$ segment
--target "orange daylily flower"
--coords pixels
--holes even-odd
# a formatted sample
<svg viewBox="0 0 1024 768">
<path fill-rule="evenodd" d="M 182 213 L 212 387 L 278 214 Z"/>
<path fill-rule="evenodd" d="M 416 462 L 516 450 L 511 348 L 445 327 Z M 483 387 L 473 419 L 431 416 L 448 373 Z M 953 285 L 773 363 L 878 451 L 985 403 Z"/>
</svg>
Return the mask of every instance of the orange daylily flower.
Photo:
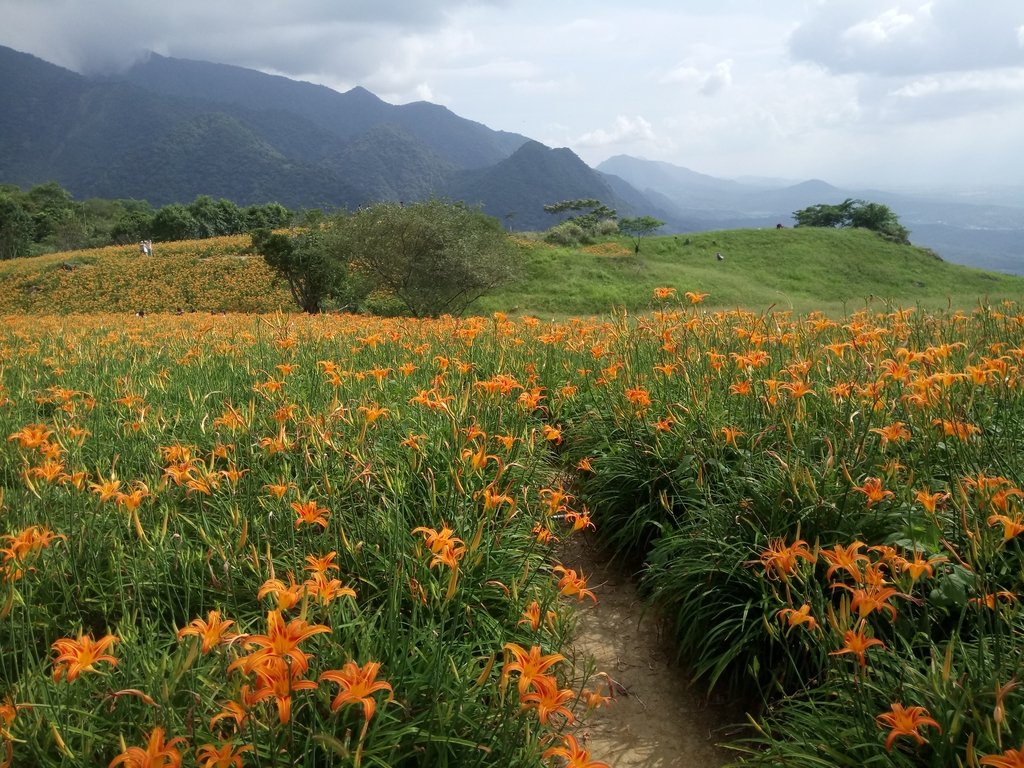
<svg viewBox="0 0 1024 768">
<path fill-rule="evenodd" d="M 177 636 L 179 640 L 187 636 L 196 636 L 201 638 L 201 652 L 205 654 L 221 643 L 228 642 L 238 636 L 227 631 L 229 627 L 235 623 L 233 620 L 221 620 L 220 611 L 210 610 L 206 620 L 198 618 L 191 621 L 189 625 L 178 631 Z"/>
<path fill-rule="evenodd" d="M 28 449 L 37 448 L 47 443 L 49 438 L 54 432 L 43 424 L 30 424 L 12 434 L 7 438 L 8 442 L 17 441 L 20 447 Z"/>
<path fill-rule="evenodd" d="M 853 589 L 845 585 L 838 584 L 834 587 L 839 587 L 850 591 L 852 595 L 850 606 L 862 620 L 874 611 L 888 611 L 891 619 L 895 620 L 897 613 L 895 607 L 887 602 L 893 597 L 903 595 L 898 590 L 878 584 L 869 584 L 863 589 Z"/>
<path fill-rule="evenodd" d="M 364 414 L 367 425 L 372 424 L 379 419 L 390 415 L 389 409 L 375 405 L 369 406 L 359 406 L 358 411 Z"/>
<path fill-rule="evenodd" d="M 704 301 L 710 294 L 708 293 L 701 293 L 692 291 L 688 291 L 683 295 L 689 300 L 692 305 L 698 304 Z"/>
<path fill-rule="evenodd" d="M 83 672 L 94 672 L 96 663 L 106 662 L 115 667 L 119 661 L 105 652 L 120 639 L 111 633 L 98 640 L 93 640 L 92 635 L 80 635 L 77 639 L 63 638 L 54 642 L 51 647 L 58 655 L 54 662 L 53 678 L 56 682 L 64 679 L 71 683 Z"/>
<path fill-rule="evenodd" d="M 533 679 L 533 689 L 521 694 L 520 701 L 523 708 L 536 708 L 538 715 L 538 719 L 542 725 L 548 725 L 554 715 L 562 715 L 568 724 L 575 723 L 575 718 L 570 710 L 565 706 L 566 702 L 574 699 L 576 694 L 570 689 L 559 689 L 557 682 L 553 676 L 542 675 Z"/>
<path fill-rule="evenodd" d="M 1013 603 L 1017 602 L 1017 596 L 1012 592 L 1005 590 L 1001 590 L 994 593 L 984 593 L 978 597 L 969 598 L 969 603 L 980 606 L 984 606 L 991 610 L 995 610 L 997 605 L 997 599 L 1000 599 L 1007 603 Z"/>
<path fill-rule="evenodd" d="M 501 463 L 500 458 L 495 455 L 486 453 L 485 446 L 482 442 L 475 450 L 472 448 L 466 448 L 462 450 L 461 457 L 463 461 L 467 461 L 472 472 L 478 472 L 484 470 L 489 463 L 497 463 L 500 467 Z"/>
<path fill-rule="evenodd" d="M 645 389 L 638 387 L 625 389 L 624 394 L 627 401 L 637 408 L 642 410 L 651 407 L 652 401 L 649 392 Z"/>
<path fill-rule="evenodd" d="M 332 632 L 329 626 L 318 624 L 310 624 L 299 618 L 294 619 L 286 624 L 280 610 L 269 611 L 267 618 L 267 635 L 250 635 L 245 642 L 246 647 L 257 646 L 258 650 L 248 656 L 241 657 L 228 666 L 229 671 L 237 666 L 245 672 L 251 671 L 259 665 L 262 659 L 271 656 L 280 659 L 291 659 L 291 669 L 303 674 L 308 668 L 310 654 L 299 649 L 299 644 L 313 635 Z"/>
<path fill-rule="evenodd" d="M 108 768 L 123 765 L 127 768 L 180 768 L 182 759 L 178 746 L 187 746 L 187 741 L 182 737 L 175 737 L 169 741 L 165 741 L 165 733 L 163 727 L 157 726 L 151 732 L 145 748 L 135 747 L 129 747 L 111 761 Z"/>
<path fill-rule="evenodd" d="M 264 489 L 268 491 L 270 495 L 279 500 L 285 496 L 289 490 L 297 488 L 296 484 L 292 482 L 287 482 L 283 480 L 276 483 L 264 485 Z"/>
<path fill-rule="evenodd" d="M 5 565 L 13 561 L 15 564 L 22 563 L 29 557 L 48 547 L 54 541 L 68 539 L 64 534 L 55 534 L 44 526 L 30 525 L 17 534 L 6 534 L 0 535 L 0 540 L 8 541 L 8 546 L 0 548 L 0 555 L 3 555 L 0 563 Z"/>
<path fill-rule="evenodd" d="M 380 668 L 380 662 L 368 662 L 361 667 L 350 660 L 339 670 L 329 670 L 322 673 L 319 679 L 339 684 L 340 689 L 330 705 L 333 712 L 342 707 L 353 704 L 362 704 L 364 721 L 368 722 L 375 714 L 376 704 L 373 694 L 385 690 L 389 692 L 386 701 L 393 701 L 393 688 L 388 682 L 376 679 Z"/>
<path fill-rule="evenodd" d="M 656 287 L 653 292 L 654 298 L 662 301 L 670 298 L 674 296 L 676 292 L 676 289 L 671 287 Z"/>
<path fill-rule="evenodd" d="M 311 578 L 307 579 L 303 584 L 310 597 L 317 600 L 323 605 L 327 605 L 335 599 L 343 597 L 350 597 L 355 599 L 357 595 L 354 589 L 344 586 L 341 581 L 335 578 L 329 578 L 324 573 L 314 572 Z"/>
<path fill-rule="evenodd" d="M 764 566 L 766 575 L 770 578 L 776 576 L 783 581 L 788 581 L 789 577 L 795 573 L 801 559 L 814 564 L 816 556 L 809 550 L 807 542 L 801 539 L 787 546 L 784 539 L 774 539 L 769 542 L 769 546 L 760 554 L 760 562 Z"/>
<path fill-rule="evenodd" d="M 893 491 L 883 489 L 881 479 L 873 477 L 867 477 L 862 486 L 852 488 L 865 495 L 867 502 L 867 507 L 870 508 L 876 503 L 892 497 L 895 495 Z"/>
<path fill-rule="evenodd" d="M 586 581 L 582 569 L 577 576 L 576 570 L 566 568 L 560 565 L 556 565 L 552 570 L 554 574 L 562 574 L 558 582 L 559 593 L 564 596 L 576 596 L 579 602 L 581 602 L 588 597 L 596 604 L 597 600 L 595 594 L 586 587 Z"/>
<path fill-rule="evenodd" d="M 954 419 L 955 420 L 949 420 L 937 418 L 933 420 L 933 425 L 942 427 L 944 436 L 949 437 L 955 437 L 962 441 L 966 441 L 973 436 L 980 433 L 981 429 L 973 424 Z"/>
<path fill-rule="evenodd" d="M 543 424 L 542 429 L 544 439 L 557 445 L 562 443 L 562 429 L 548 424 Z"/>
<path fill-rule="evenodd" d="M 926 489 L 921 489 L 916 492 L 915 497 L 918 502 L 921 503 L 927 512 L 934 515 L 938 504 L 943 501 L 949 498 L 949 493 L 937 492 L 930 492 Z"/>
<path fill-rule="evenodd" d="M 90 483 L 89 487 L 93 492 L 99 496 L 101 502 L 106 502 L 116 498 L 118 494 L 121 485 L 121 481 L 115 479 L 111 479 L 102 482 Z"/>
<path fill-rule="evenodd" d="M 725 437 L 726 444 L 738 449 L 738 446 L 736 441 L 738 437 L 745 436 L 746 432 L 733 427 L 727 426 L 721 428 L 721 432 Z"/>
<path fill-rule="evenodd" d="M 889 752 L 895 739 L 901 736 L 908 736 L 914 738 L 918 746 L 924 745 L 927 741 L 917 730 L 926 726 L 937 728 L 941 734 L 941 726 L 929 714 L 926 708 L 919 706 L 904 707 L 901 703 L 894 703 L 890 711 L 877 715 L 875 719 L 879 727 L 887 727 L 891 729 L 886 741 L 886 751 Z"/>
<path fill-rule="evenodd" d="M 836 544 L 832 550 L 820 550 L 820 555 L 831 564 L 826 573 L 826 578 L 831 579 L 836 570 L 842 570 L 849 574 L 857 583 L 862 582 L 864 577 L 859 564 L 861 562 L 870 562 L 870 558 L 866 555 L 861 554 L 857 551 L 863 547 L 865 543 L 857 541 L 846 547 Z"/>
<path fill-rule="evenodd" d="M 251 671 L 255 672 L 257 679 L 257 686 L 251 696 L 252 703 L 257 703 L 272 697 L 277 708 L 279 722 L 283 725 L 291 721 L 292 692 L 302 690 L 317 690 L 317 683 L 303 678 L 306 668 L 296 664 L 289 664 L 280 656 L 261 656 L 253 666 Z"/>
<path fill-rule="evenodd" d="M 944 556 L 934 556 L 926 559 L 923 553 L 915 551 L 912 560 L 904 560 L 901 566 L 903 572 L 910 574 L 912 582 L 920 578 L 922 574 L 926 574 L 931 578 L 934 574 L 933 565 L 944 562 L 948 562 L 948 558 Z"/>
<path fill-rule="evenodd" d="M 787 608 L 782 609 L 777 612 L 777 617 L 786 619 L 790 628 L 804 624 L 809 631 L 814 631 L 818 626 L 816 619 L 810 615 L 810 605 L 805 602 L 799 609 Z"/>
<path fill-rule="evenodd" d="M 729 386 L 728 391 L 730 395 L 745 396 L 750 394 L 752 390 L 752 384 L 749 379 L 745 379 L 733 383 Z"/>
<path fill-rule="evenodd" d="M 318 525 L 325 529 L 328 527 L 328 519 L 329 511 L 325 508 L 320 507 L 314 499 L 302 502 L 291 502 L 290 506 L 295 511 L 297 518 L 294 524 L 296 530 L 304 524 L 314 525 Z"/>
<path fill-rule="evenodd" d="M 870 432 L 880 435 L 883 449 L 889 442 L 900 442 L 910 439 L 911 434 L 902 421 L 897 421 L 880 428 L 871 428 Z"/>
<path fill-rule="evenodd" d="M 286 585 L 280 579 L 272 578 L 265 581 L 261 586 L 257 594 L 257 599 L 262 599 L 268 595 L 272 595 L 277 603 L 277 609 L 281 611 L 289 610 L 299 603 L 304 594 L 304 586 L 296 583 L 293 573 L 289 572 L 287 576 L 290 584 Z"/>
<path fill-rule="evenodd" d="M 213 716 L 210 721 L 209 725 L 212 730 L 218 721 L 230 719 L 235 722 L 236 728 L 240 728 L 248 722 L 250 710 L 255 703 L 249 684 L 243 684 L 240 689 L 239 701 L 229 700 L 223 706 L 220 712 Z"/>
<path fill-rule="evenodd" d="M 523 612 L 523 616 L 517 625 L 528 624 L 533 631 L 538 631 L 542 622 L 540 606 L 535 599 Z M 548 610 L 545 615 L 544 622 L 550 629 L 553 625 L 557 615 L 554 611 Z"/>
<path fill-rule="evenodd" d="M 584 700 L 588 711 L 608 706 L 615 701 L 615 683 L 606 672 L 601 672 L 596 676 L 600 679 L 593 689 L 585 688 L 581 691 L 580 698 Z M 600 693 L 600 680 L 603 680 L 607 688 L 607 695 Z"/>
<path fill-rule="evenodd" d="M 505 644 L 504 648 L 512 656 L 514 660 L 506 660 L 502 673 L 503 679 L 507 679 L 512 672 L 519 672 L 518 687 L 522 694 L 528 690 L 538 677 L 546 675 L 547 671 L 556 664 L 566 660 L 561 654 L 542 654 L 540 647 L 533 645 L 528 652 L 520 645 L 511 642 Z"/>
<path fill-rule="evenodd" d="M 462 539 L 454 536 L 454 530 L 443 524 L 440 532 L 434 529 L 423 526 L 418 527 L 412 530 L 412 534 L 422 533 L 424 536 L 424 542 L 429 550 L 436 556 L 448 549 L 464 549 L 464 543 Z"/>
<path fill-rule="evenodd" d="M 253 745 L 247 745 L 236 747 L 232 742 L 222 744 L 219 748 L 209 743 L 201 745 L 196 751 L 196 758 L 199 768 L 243 768 L 242 754 L 253 750 Z"/>
<path fill-rule="evenodd" d="M 989 526 L 994 526 L 999 524 L 1003 524 L 1003 541 L 1006 542 L 1024 533 L 1024 517 L 1018 515 L 1012 518 L 1006 515 L 990 515 L 987 520 Z"/>
<path fill-rule="evenodd" d="M 1008 749 L 999 755 L 988 755 L 980 758 L 980 764 L 989 768 L 1024 768 L 1024 745 L 1019 749 Z"/>
<path fill-rule="evenodd" d="M 152 495 L 147 485 L 141 481 L 137 481 L 133 490 L 129 493 L 115 492 L 115 503 L 130 512 L 136 511 L 147 497 Z"/>
<path fill-rule="evenodd" d="M 566 761 L 566 768 L 611 768 L 607 763 L 591 759 L 589 751 L 580 745 L 575 736 L 571 734 L 566 734 L 562 737 L 564 745 L 547 748 L 542 756 L 545 760 L 554 756 L 563 757 Z"/>
<path fill-rule="evenodd" d="M 307 564 L 305 570 L 311 573 L 327 574 L 330 570 L 341 570 L 334 561 L 337 556 L 337 551 L 332 551 L 322 556 L 306 555 L 305 559 Z"/>
<path fill-rule="evenodd" d="M 853 654 L 862 668 L 867 666 L 866 652 L 875 646 L 885 647 L 883 642 L 875 638 L 870 638 L 865 635 L 862 627 L 856 630 L 847 630 L 844 634 L 844 645 L 839 649 L 830 653 L 829 655 L 836 655 Z"/>
</svg>

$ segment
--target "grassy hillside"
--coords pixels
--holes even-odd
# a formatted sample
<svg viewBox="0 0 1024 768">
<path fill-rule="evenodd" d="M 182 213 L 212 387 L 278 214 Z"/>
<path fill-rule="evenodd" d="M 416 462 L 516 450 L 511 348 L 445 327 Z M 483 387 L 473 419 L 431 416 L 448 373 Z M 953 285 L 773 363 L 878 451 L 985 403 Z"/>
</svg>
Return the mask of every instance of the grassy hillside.
<svg viewBox="0 0 1024 768">
<path fill-rule="evenodd" d="M 779 309 L 837 311 L 857 308 L 872 298 L 907 305 L 970 307 L 981 299 L 1024 298 L 1024 278 L 976 270 L 940 261 L 925 250 L 888 243 L 867 231 L 806 229 L 722 231 L 644 239 L 639 256 L 628 239 L 620 238 L 579 249 L 553 247 L 537 240 L 517 239 L 524 253 L 525 267 L 520 282 L 478 302 L 475 311 L 533 313 L 546 316 L 602 313 L 618 306 L 635 312 L 649 307 L 654 287 L 675 287 L 680 295 L 687 291 L 707 292 L 707 305 L 762 310 L 774 304 Z M 211 311 L 269 312 L 295 309 L 287 290 L 260 259 L 247 254 L 248 236 L 158 244 L 154 258 L 141 258 L 133 245 L 0 262 L 0 313 Z"/>
<path fill-rule="evenodd" d="M 943 262 L 924 249 L 894 245 L 865 230 L 781 229 L 771 228 L 718 231 L 644 239 L 639 256 L 634 254 L 632 243 L 625 238 L 580 249 L 553 248 L 542 243 L 523 242 L 527 252 L 526 277 L 519 285 L 481 301 L 481 312 L 517 307 L 539 313 L 560 315 L 599 312 L 613 305 L 635 310 L 649 306 L 653 289 L 659 286 L 709 293 L 706 305 L 763 309 L 772 306 L 799 311 L 818 310 L 833 312 L 857 308 L 870 298 L 890 300 L 903 305 L 946 306 L 970 306 L 982 298 L 1024 297 L 1024 278 L 987 272 Z"/>
<path fill-rule="evenodd" d="M 135 245 L 67 252 L 31 258 L 0 262 L 0 313 L 25 313 L 122 312 L 225 311 L 258 312 L 291 311 L 294 305 L 286 285 L 279 281 L 261 259 L 246 254 L 251 238 L 244 235 L 173 243 L 156 243 L 153 257 L 141 257 Z"/>
</svg>

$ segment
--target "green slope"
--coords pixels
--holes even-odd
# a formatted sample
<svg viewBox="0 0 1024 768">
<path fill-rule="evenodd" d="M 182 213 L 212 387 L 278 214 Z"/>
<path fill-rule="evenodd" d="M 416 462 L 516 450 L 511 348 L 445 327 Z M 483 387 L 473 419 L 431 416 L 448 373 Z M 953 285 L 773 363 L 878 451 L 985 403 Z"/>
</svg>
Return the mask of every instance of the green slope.
<svg viewBox="0 0 1024 768">
<path fill-rule="evenodd" d="M 583 249 L 555 248 L 536 239 L 516 238 L 523 251 L 524 265 L 520 281 L 478 301 L 469 311 L 482 314 L 498 311 L 538 315 L 542 317 L 602 314 L 621 307 L 635 313 L 657 306 L 652 294 L 655 287 L 673 287 L 684 304 L 686 291 L 709 293 L 705 307 L 763 310 L 771 306 L 803 312 L 815 310 L 836 314 L 870 305 L 883 310 L 886 305 L 971 308 L 980 301 L 1024 300 L 1024 277 L 981 271 L 941 261 L 925 249 L 890 244 L 867 230 L 796 229 L 732 230 L 644 239 L 638 256 L 627 238 L 615 238 Z M 223 310 L 250 311 L 289 305 L 288 295 L 260 258 L 248 255 L 249 238 L 237 237 L 159 244 L 156 257 L 141 260 L 134 245 L 0 262 L 0 312 L 159 311 L 181 307 L 200 311 Z"/>
<path fill-rule="evenodd" d="M 528 244 L 527 266 L 519 283 L 480 301 L 479 311 L 517 309 L 555 315 L 598 313 L 616 305 L 634 311 L 651 307 L 653 288 L 663 286 L 676 288 L 680 297 L 687 291 L 707 292 L 706 306 L 764 309 L 774 304 L 779 309 L 838 311 L 860 307 L 868 300 L 890 301 L 903 305 L 970 307 L 982 299 L 1024 298 L 1024 278 L 972 269 L 942 261 L 925 249 L 893 244 L 866 230 L 780 229 L 769 228 L 716 231 L 644 239 L 639 256 L 634 254 L 632 243 L 624 238 L 583 250 L 551 247 L 537 242 Z"/>
</svg>

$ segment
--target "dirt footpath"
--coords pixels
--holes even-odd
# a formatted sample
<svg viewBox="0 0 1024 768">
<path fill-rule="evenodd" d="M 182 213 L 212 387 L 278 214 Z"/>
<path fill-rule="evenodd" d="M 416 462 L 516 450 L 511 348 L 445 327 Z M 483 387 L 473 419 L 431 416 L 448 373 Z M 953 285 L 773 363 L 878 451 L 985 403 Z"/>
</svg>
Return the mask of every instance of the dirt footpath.
<svg viewBox="0 0 1024 768">
<path fill-rule="evenodd" d="M 589 588 L 594 590 L 599 601 L 592 608 L 589 599 L 579 613 L 578 626 L 570 656 L 580 672 L 591 656 L 598 672 L 607 672 L 617 685 L 616 699 L 610 706 L 590 713 L 576 734 L 581 743 L 585 742 L 593 759 L 606 762 L 613 768 L 644 766 L 651 768 L 716 768 L 738 756 L 715 745 L 725 740 L 743 714 L 708 705 L 698 687 L 691 688 L 684 672 L 674 665 L 669 636 L 651 610 L 646 611 L 628 574 L 610 563 L 587 542 L 569 544 L 562 554 L 564 566 L 584 570 Z M 592 679 L 589 685 L 592 689 L 597 681 Z"/>
</svg>

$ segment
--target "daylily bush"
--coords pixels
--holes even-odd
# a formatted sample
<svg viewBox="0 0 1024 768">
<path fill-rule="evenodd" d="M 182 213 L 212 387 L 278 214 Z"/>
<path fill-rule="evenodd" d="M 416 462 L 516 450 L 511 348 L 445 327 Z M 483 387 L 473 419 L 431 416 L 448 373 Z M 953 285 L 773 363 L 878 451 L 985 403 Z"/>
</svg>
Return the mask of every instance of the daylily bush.
<svg viewBox="0 0 1024 768">
<path fill-rule="evenodd" d="M 741 765 L 1021 766 L 1024 761 L 1024 620 L 1021 361 L 1024 357 L 1024 316 L 1011 301 L 969 313 L 858 312 L 844 318 L 701 311 L 706 293 L 656 290 L 648 315 L 545 323 L 529 317 L 423 321 L 346 317 L 146 316 L 8 317 L 0 330 L 0 665 L 0 765 L 548 765 L 599 766 L 572 725 L 587 707 L 608 703 L 609 679 L 575 680 L 563 653 L 575 609 L 597 598 L 578 564 L 555 560 L 557 538 L 591 530 L 626 560 L 643 564 L 643 587 L 674 626 L 681 656 L 701 681 L 749 701 L 754 730 L 739 744 Z"/>
<path fill-rule="evenodd" d="M 220 766 L 363 765 L 558 765 L 587 753 L 566 730 L 588 706 L 606 704 L 607 683 L 585 684 L 559 652 L 572 625 L 572 609 L 591 593 L 582 574 L 554 560 L 555 541 L 586 526 L 551 461 L 557 446 L 544 430 L 556 427 L 573 370 L 543 361 L 542 327 L 534 321 L 483 320 L 415 322 L 332 317 L 172 316 L 6 317 L 0 330 L 0 765 Z"/>
<path fill-rule="evenodd" d="M 749 701 L 755 734 L 738 745 L 745 765 L 818 765 L 1021 766 L 1024 737 L 1024 623 L 1019 602 L 1024 592 L 1024 443 L 1021 365 L 1024 358 L 1024 318 L 1011 301 L 965 313 L 926 315 L 915 311 L 859 312 L 841 320 L 812 315 L 695 312 L 693 296 L 677 304 L 672 289 L 662 289 L 652 318 L 620 326 L 591 347 L 596 399 L 574 418 L 565 458 L 584 463 L 578 490 L 606 544 L 631 561 L 644 563 L 643 586 L 675 626 L 680 655 L 700 679 Z"/>
</svg>

